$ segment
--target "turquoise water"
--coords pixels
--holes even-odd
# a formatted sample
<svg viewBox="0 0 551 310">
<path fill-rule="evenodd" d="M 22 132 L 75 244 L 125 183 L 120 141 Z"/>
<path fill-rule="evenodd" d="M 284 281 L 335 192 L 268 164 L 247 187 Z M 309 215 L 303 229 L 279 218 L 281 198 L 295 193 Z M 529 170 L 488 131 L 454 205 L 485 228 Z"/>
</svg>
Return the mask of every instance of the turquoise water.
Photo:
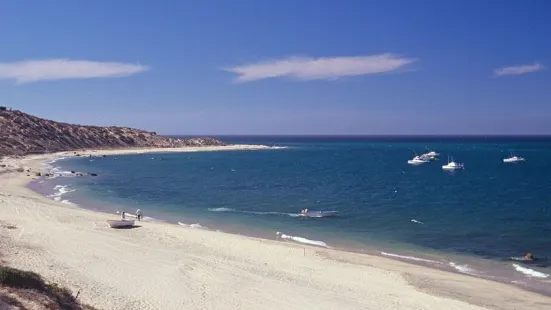
<svg viewBox="0 0 551 310">
<path fill-rule="evenodd" d="M 139 208 L 147 215 L 186 224 L 198 223 L 207 228 L 256 235 L 274 237 L 276 231 L 313 240 L 323 241 L 332 246 L 417 252 L 462 256 L 473 267 L 487 259 L 505 266 L 525 280 L 544 280 L 543 276 L 530 276 L 529 272 L 512 268 L 509 258 L 531 252 L 541 259 L 533 265 L 521 265 L 532 271 L 550 275 L 546 257 L 551 257 L 550 235 L 551 229 L 551 163 L 551 140 L 537 139 L 423 138 L 356 138 L 226 137 L 227 142 L 256 143 L 284 146 L 289 148 L 265 150 L 130 155 L 101 158 L 74 158 L 56 162 L 60 169 L 99 173 L 99 177 L 59 178 L 49 180 L 41 185 L 43 192 L 52 191 L 54 185 L 65 185 L 75 191 L 63 194 L 63 199 L 88 204 L 112 213 L 116 207 L 124 206 L 127 213 Z M 417 166 L 407 165 L 415 151 L 422 154 L 428 148 L 441 153 L 440 160 Z M 335 218 L 309 219 L 295 216 L 304 208 L 312 210 L 337 210 L 342 216 Z M 465 170 L 449 173 L 440 169 L 450 155 L 465 165 Z M 502 161 L 511 151 L 527 159 L 525 163 L 506 164 Z"/>
</svg>

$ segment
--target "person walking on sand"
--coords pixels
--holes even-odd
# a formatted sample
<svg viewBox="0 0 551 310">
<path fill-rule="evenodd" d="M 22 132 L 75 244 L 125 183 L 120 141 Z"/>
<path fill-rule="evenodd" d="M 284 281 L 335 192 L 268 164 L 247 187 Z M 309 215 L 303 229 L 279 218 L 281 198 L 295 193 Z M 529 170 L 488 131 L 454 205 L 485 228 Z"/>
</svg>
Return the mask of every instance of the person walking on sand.
<svg viewBox="0 0 551 310">
<path fill-rule="evenodd" d="M 137 209 L 136 214 L 137 219 L 138 219 L 140 222 L 142 218 L 142 214 L 140 209 Z"/>
<path fill-rule="evenodd" d="M 125 211 L 122 211 L 121 214 L 121 219 L 124 220 L 125 220 Z"/>
</svg>

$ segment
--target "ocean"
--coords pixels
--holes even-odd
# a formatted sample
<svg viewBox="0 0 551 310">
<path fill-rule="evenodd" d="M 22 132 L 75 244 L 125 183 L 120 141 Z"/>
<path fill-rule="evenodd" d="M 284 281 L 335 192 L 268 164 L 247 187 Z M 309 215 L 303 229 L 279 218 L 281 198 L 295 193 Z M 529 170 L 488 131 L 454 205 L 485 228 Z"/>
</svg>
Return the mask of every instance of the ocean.
<svg viewBox="0 0 551 310">
<path fill-rule="evenodd" d="M 226 143 L 263 144 L 276 147 L 265 150 L 150 154 L 98 157 L 73 157 L 48 163 L 54 171 L 65 176 L 46 179 L 30 185 L 36 190 L 62 203 L 76 203 L 84 207 L 115 214 L 117 209 L 132 213 L 139 208 L 145 216 L 199 229 L 209 229 L 273 239 L 284 237 L 288 242 L 299 242 L 385 256 L 438 268 L 515 284 L 551 296 L 551 268 L 548 261 L 551 257 L 551 138 L 537 137 L 221 137 Z M 407 160 L 431 149 L 441 154 L 437 160 L 417 166 L 408 165 Z M 339 211 L 339 216 L 332 218 L 306 218 L 299 216 L 301 209 Z M 464 170 L 447 172 L 442 169 L 449 156 L 466 165 Z M 512 153 L 527 159 L 524 163 L 506 163 L 502 161 Z M 510 257 L 521 257 L 529 251 L 537 258 L 534 262 L 515 261 Z M 70 171 L 98 173 L 96 177 L 75 177 Z"/>
</svg>

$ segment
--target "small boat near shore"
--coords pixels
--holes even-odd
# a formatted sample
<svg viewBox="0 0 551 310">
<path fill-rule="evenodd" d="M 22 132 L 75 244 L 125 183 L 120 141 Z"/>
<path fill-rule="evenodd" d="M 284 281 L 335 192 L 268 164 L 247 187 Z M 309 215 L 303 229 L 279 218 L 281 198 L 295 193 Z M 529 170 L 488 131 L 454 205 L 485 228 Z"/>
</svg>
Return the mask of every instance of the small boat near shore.
<svg viewBox="0 0 551 310">
<path fill-rule="evenodd" d="M 108 220 L 106 221 L 111 228 L 122 228 L 133 227 L 135 222 L 134 220 Z"/>
<path fill-rule="evenodd" d="M 303 212 L 301 212 L 301 216 L 308 217 L 316 218 L 327 217 L 335 217 L 339 215 L 339 211 L 313 211 L 307 210 L 305 213 L 303 209 Z"/>
</svg>

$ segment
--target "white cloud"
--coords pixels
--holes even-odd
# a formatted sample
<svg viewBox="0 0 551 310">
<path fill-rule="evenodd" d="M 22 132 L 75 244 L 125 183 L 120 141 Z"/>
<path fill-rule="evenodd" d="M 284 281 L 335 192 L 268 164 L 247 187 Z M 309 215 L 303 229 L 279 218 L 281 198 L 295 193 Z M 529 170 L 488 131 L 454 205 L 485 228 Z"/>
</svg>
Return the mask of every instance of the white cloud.
<svg viewBox="0 0 551 310">
<path fill-rule="evenodd" d="M 84 60 L 52 59 L 35 60 L 7 63 L 0 63 L 0 79 L 12 79 L 19 83 L 28 83 L 47 80 L 78 79 L 110 77 L 122 77 L 135 74 L 149 70 L 147 66 L 137 64 L 133 64 L 113 62 L 99 62 Z"/>
<path fill-rule="evenodd" d="M 238 75 L 236 82 L 246 82 L 269 78 L 284 77 L 290 77 L 302 80 L 329 79 L 334 79 L 346 76 L 354 76 L 381 73 L 393 71 L 403 67 L 416 61 L 416 59 L 402 57 L 387 53 L 383 54 L 365 56 L 345 57 L 318 58 L 300 57 L 294 57 L 279 59 L 257 63 L 243 65 L 225 69 L 224 70 Z"/>
<path fill-rule="evenodd" d="M 533 63 L 535 64 L 522 65 L 506 67 L 498 68 L 494 70 L 494 75 L 497 76 L 518 75 L 526 74 L 528 73 L 537 72 L 545 69 L 545 67 L 539 63 Z"/>
</svg>

